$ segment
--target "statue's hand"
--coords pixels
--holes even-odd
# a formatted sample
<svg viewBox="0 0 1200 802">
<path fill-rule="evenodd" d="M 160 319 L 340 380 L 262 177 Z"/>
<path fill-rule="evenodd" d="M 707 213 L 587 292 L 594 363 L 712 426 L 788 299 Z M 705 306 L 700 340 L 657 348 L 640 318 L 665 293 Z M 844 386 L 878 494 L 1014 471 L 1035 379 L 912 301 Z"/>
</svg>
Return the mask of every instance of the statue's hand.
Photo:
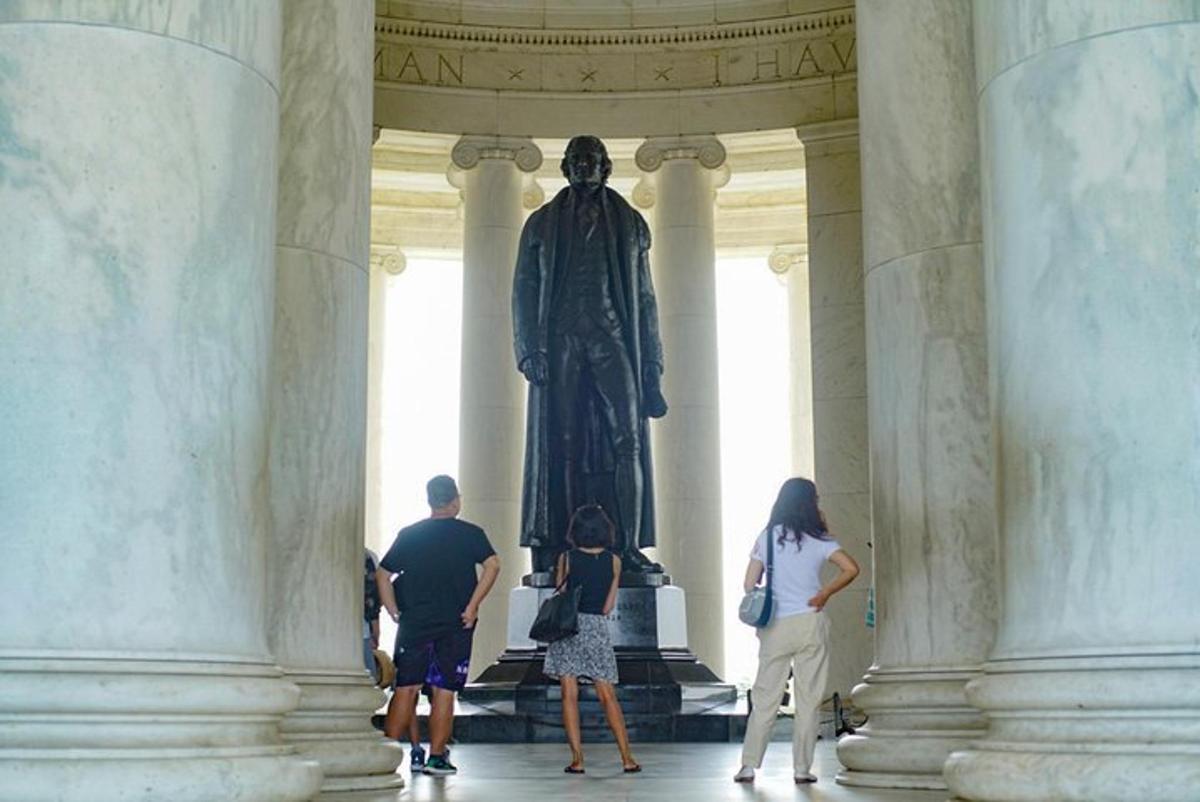
<svg viewBox="0 0 1200 802">
<path fill-rule="evenodd" d="M 662 394 L 660 385 L 661 367 L 654 364 L 646 366 L 643 375 L 643 398 L 642 411 L 645 416 L 656 419 L 665 416 L 668 410 L 668 406 Z"/>
<path fill-rule="evenodd" d="M 524 359 L 519 366 L 520 371 L 531 384 L 540 387 L 545 386 L 548 381 L 548 362 L 545 355 L 539 352 L 532 354 Z"/>
</svg>

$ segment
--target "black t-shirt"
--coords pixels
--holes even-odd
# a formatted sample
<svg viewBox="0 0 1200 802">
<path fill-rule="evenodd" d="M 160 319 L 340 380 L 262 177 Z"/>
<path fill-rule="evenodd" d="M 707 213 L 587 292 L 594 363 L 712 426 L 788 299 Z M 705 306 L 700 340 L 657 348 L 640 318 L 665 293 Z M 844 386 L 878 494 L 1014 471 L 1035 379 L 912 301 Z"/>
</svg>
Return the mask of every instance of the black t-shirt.
<svg viewBox="0 0 1200 802">
<path fill-rule="evenodd" d="M 422 642 L 462 626 L 461 616 L 477 586 L 476 565 L 482 563 L 495 553 L 484 531 L 478 526 L 453 518 L 425 519 L 401 530 L 380 565 L 397 576 L 393 584 L 401 613 L 397 643 L 408 645 Z"/>
</svg>

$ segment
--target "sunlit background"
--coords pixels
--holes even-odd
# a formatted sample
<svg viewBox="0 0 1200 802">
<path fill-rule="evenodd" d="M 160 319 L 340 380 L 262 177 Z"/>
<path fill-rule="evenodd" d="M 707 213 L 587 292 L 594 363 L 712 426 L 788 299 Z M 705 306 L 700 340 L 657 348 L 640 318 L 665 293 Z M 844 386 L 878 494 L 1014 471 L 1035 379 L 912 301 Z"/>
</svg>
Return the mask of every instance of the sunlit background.
<svg viewBox="0 0 1200 802">
<path fill-rule="evenodd" d="M 744 687 L 751 683 L 756 665 L 757 646 L 752 629 L 737 624 L 736 611 L 750 544 L 764 525 L 777 488 L 789 472 L 788 329 L 787 292 L 780 279 L 768 269 L 765 257 L 722 258 L 717 261 L 724 576 L 726 617 L 725 680 Z M 382 532 L 389 533 L 428 515 L 423 488 L 428 478 L 438 473 L 458 474 L 462 277 L 462 261 L 411 257 L 404 272 L 387 280 L 386 321 L 382 390 Z M 391 643 L 395 632 L 385 617 L 381 643 Z"/>
</svg>

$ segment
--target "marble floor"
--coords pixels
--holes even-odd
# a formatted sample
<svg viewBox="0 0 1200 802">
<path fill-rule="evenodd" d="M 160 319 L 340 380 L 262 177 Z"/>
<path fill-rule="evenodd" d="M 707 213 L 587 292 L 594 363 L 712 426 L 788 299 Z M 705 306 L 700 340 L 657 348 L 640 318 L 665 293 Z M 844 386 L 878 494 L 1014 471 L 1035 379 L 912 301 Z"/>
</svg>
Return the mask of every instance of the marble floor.
<svg viewBox="0 0 1200 802">
<path fill-rule="evenodd" d="M 639 775 L 623 775 L 615 748 L 610 744 L 598 744 L 586 749 L 587 775 L 571 776 L 561 773 L 569 754 L 564 746 L 545 744 L 465 744 L 452 747 L 452 759 L 459 769 L 459 775 L 443 778 L 420 776 L 411 779 L 404 767 L 407 788 L 398 796 L 399 802 L 447 801 L 456 802 L 564 800 L 586 802 L 619 800 L 655 802 L 805 800 L 813 802 L 945 802 L 946 792 L 883 791 L 839 786 L 832 779 L 840 767 L 831 742 L 820 742 L 814 772 L 820 777 L 816 785 L 796 786 L 792 781 L 789 743 L 773 743 L 754 785 L 741 785 L 731 782 L 740 756 L 740 744 L 644 744 L 635 746 L 635 754 L 645 769 Z"/>
</svg>

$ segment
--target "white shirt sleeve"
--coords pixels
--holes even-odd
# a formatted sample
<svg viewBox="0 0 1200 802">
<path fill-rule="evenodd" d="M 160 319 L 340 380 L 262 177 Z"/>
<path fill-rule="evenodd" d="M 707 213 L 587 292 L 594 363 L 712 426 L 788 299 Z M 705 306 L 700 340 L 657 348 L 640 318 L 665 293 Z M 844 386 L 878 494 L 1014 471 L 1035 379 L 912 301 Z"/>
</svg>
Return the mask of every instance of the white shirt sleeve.
<svg viewBox="0 0 1200 802">
<path fill-rule="evenodd" d="M 764 529 L 755 540 L 755 541 L 750 554 L 751 558 L 765 563 L 764 538 L 766 533 Z"/>
<path fill-rule="evenodd" d="M 822 544 L 825 550 L 825 559 L 827 560 L 831 557 L 833 553 L 841 549 L 840 544 L 835 540 L 833 539 L 826 541 Z"/>
</svg>

